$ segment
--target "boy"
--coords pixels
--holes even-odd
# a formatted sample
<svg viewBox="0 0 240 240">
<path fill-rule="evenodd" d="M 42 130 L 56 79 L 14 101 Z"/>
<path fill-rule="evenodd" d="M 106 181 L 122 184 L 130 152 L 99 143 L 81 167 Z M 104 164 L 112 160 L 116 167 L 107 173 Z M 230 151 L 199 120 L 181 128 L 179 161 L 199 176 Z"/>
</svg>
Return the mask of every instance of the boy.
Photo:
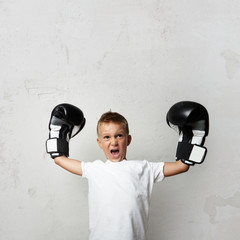
<svg viewBox="0 0 240 240">
<path fill-rule="evenodd" d="M 97 124 L 97 142 L 100 148 L 103 150 L 107 160 L 105 162 L 98 160 L 91 162 L 84 162 L 68 158 L 68 140 L 79 132 L 83 127 L 85 123 L 85 119 L 81 110 L 67 104 L 60 104 L 53 111 L 50 123 L 50 138 L 47 142 L 47 151 L 50 153 L 56 164 L 69 171 L 88 179 L 89 183 L 89 216 L 90 240 L 146 240 L 146 236 L 151 195 L 154 182 L 162 181 L 166 177 L 171 176 L 185 172 L 189 169 L 189 165 L 179 160 L 175 162 L 149 162 L 145 160 L 140 161 L 132 160 L 127 162 L 127 148 L 131 142 L 131 136 L 129 133 L 128 121 L 121 115 L 110 111 L 102 115 Z"/>
</svg>

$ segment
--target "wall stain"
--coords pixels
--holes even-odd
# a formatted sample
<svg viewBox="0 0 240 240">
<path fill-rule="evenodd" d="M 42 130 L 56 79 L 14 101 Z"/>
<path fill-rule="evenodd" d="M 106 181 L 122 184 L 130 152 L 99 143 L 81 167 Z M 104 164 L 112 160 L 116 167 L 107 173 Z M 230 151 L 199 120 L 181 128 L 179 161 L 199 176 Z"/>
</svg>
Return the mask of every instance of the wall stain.
<svg viewBox="0 0 240 240">
<path fill-rule="evenodd" d="M 43 85 L 40 81 L 30 80 L 32 79 L 29 79 L 25 80 L 25 88 L 29 96 L 30 95 L 35 95 L 39 97 L 44 96 L 57 94 L 62 91 L 56 87 L 52 87 L 44 86 Z"/>
<path fill-rule="evenodd" d="M 29 188 L 28 191 L 28 195 L 32 198 L 34 198 L 36 195 L 37 190 L 34 188 Z"/>
<path fill-rule="evenodd" d="M 208 214 L 210 223 L 215 224 L 217 223 L 216 219 L 217 213 L 217 208 L 220 207 L 224 207 L 229 206 L 237 208 L 240 208 L 240 192 L 236 192 L 233 196 L 228 198 L 224 198 L 220 196 L 214 195 L 208 197 L 205 202 L 204 208 L 204 212 Z"/>
<path fill-rule="evenodd" d="M 225 66 L 228 78 L 231 79 L 233 79 L 235 75 L 238 71 L 240 67 L 240 54 L 238 54 L 230 50 L 226 50 L 221 53 L 225 61 Z"/>
</svg>

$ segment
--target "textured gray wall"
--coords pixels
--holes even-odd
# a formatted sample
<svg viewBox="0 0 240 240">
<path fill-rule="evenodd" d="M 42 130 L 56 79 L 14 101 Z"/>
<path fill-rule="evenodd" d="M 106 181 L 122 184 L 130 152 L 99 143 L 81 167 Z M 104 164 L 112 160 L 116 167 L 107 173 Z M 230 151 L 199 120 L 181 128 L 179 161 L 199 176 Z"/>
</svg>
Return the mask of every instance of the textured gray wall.
<svg viewBox="0 0 240 240">
<path fill-rule="evenodd" d="M 83 131 L 71 141 L 71 157 L 81 160 L 90 161 L 105 157 L 96 144 L 96 123 L 101 114 L 110 109 L 121 112 L 128 119 L 133 140 L 128 151 L 128 159 L 147 159 L 153 161 L 174 161 L 175 150 L 177 142 L 177 134 L 168 127 L 165 121 L 165 115 L 172 104 L 184 100 L 190 100 L 202 103 L 209 111 L 211 123 L 209 136 L 206 141 L 209 152 L 203 165 L 192 167 L 188 173 L 167 179 L 156 185 L 153 194 L 149 224 L 149 240 L 167 239 L 236 240 L 240 234 L 240 168 L 239 151 L 240 85 L 240 2 L 235 0 L 220 0 L 216 1 L 198 0 L 185 1 L 163 0 L 103 0 L 99 1 L 87 0 L 43 0 L 39 1 L 27 0 L 1 0 L 0 5 L 0 85 L 1 98 L 0 113 L 1 122 L 0 157 L 0 239 L 5 240 L 56 240 L 77 239 L 86 240 L 88 236 L 88 219 L 87 182 L 79 177 L 66 172 L 55 165 L 45 151 L 45 142 L 48 136 L 48 123 L 51 110 L 56 105 L 63 102 L 74 104 L 82 109 L 87 119 L 87 124 Z"/>
</svg>

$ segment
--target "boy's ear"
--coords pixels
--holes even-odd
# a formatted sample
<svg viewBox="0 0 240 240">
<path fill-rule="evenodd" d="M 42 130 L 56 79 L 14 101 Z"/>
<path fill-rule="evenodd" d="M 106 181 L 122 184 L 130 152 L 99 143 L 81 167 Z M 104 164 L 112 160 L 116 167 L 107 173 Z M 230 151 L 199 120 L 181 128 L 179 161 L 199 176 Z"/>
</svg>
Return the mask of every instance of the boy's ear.
<svg viewBox="0 0 240 240">
<path fill-rule="evenodd" d="M 99 138 L 97 138 L 97 142 L 100 148 L 102 148 L 101 141 L 100 142 Z"/>
<path fill-rule="evenodd" d="M 131 135 L 128 135 L 128 142 L 127 146 L 129 146 L 131 142 L 132 139 Z"/>
</svg>

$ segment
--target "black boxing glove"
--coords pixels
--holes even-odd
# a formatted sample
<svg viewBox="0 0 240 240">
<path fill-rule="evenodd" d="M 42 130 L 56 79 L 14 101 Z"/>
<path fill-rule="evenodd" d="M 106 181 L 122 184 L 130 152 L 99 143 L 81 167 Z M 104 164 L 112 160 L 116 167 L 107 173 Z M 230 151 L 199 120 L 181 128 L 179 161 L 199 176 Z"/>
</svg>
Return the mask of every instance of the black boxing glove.
<svg viewBox="0 0 240 240">
<path fill-rule="evenodd" d="M 209 130 L 209 118 L 208 113 L 205 107 L 198 103 L 194 102 L 186 101 L 182 101 L 184 102 L 179 102 L 173 105 L 168 112 L 166 117 L 168 125 L 179 133 L 179 140 L 176 155 L 176 159 L 179 160 L 188 165 L 201 164 L 204 160 L 206 156 L 207 150 L 204 146 L 205 138 L 208 134 Z"/>
<path fill-rule="evenodd" d="M 72 105 L 64 103 L 65 104 L 60 104 L 55 107 L 52 112 L 49 124 L 49 138 L 46 143 L 46 147 L 47 153 L 49 153 L 53 159 L 56 157 L 64 155 L 67 157 L 69 156 L 69 140 L 77 134 L 82 130 L 84 126 L 86 121 L 84 117 L 83 112 L 78 108 Z"/>
</svg>

